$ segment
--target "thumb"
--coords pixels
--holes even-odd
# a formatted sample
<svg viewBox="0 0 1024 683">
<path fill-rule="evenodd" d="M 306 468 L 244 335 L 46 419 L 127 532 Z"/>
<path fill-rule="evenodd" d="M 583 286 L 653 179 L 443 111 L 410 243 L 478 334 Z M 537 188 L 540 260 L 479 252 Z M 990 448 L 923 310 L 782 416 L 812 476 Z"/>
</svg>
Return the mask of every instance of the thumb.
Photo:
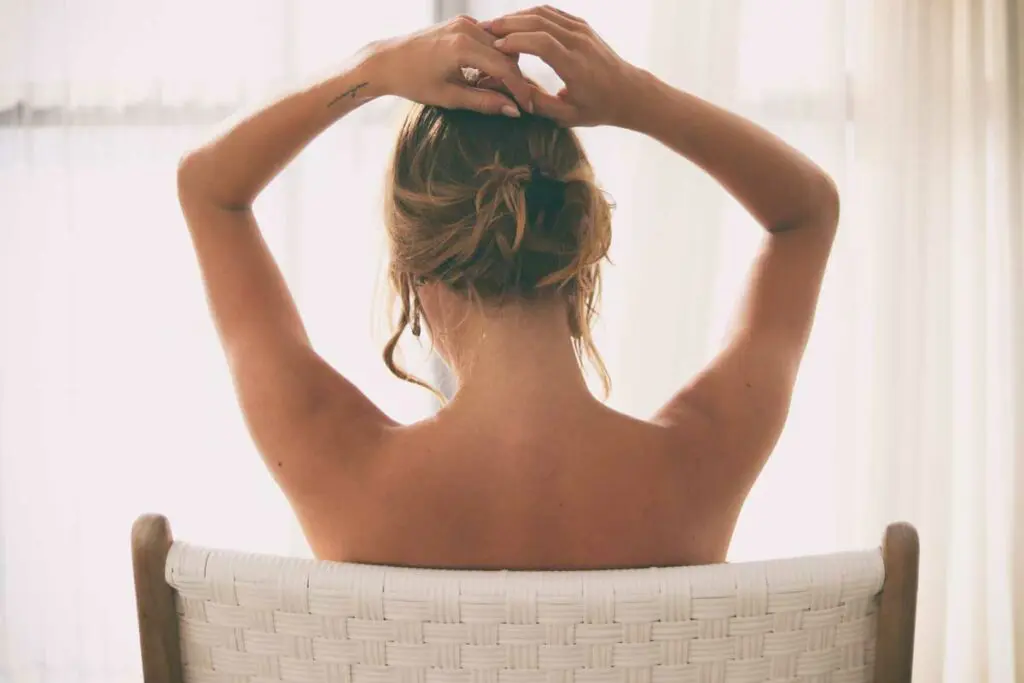
<svg viewBox="0 0 1024 683">
<path fill-rule="evenodd" d="M 534 113 L 551 119 L 564 126 L 571 126 L 577 124 L 580 117 L 577 108 L 560 96 L 554 96 L 539 88 L 535 88 L 532 94 L 532 101 L 534 105 Z"/>
<path fill-rule="evenodd" d="M 500 114 L 512 117 L 520 117 L 520 111 L 512 99 L 494 90 L 464 86 L 451 85 L 444 94 L 445 106 L 452 108 L 473 110 L 482 113 L 496 115 Z"/>
</svg>

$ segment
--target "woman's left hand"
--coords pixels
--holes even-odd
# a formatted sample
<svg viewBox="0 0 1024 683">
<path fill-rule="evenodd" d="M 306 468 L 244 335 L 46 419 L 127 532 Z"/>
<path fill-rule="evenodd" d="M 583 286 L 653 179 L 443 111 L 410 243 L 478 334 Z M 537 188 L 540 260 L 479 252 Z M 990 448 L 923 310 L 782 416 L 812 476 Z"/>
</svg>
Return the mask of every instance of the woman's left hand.
<svg viewBox="0 0 1024 683">
<path fill-rule="evenodd" d="M 455 109 L 469 109 L 490 114 L 520 115 L 520 108 L 532 113 L 531 95 L 533 88 L 523 75 L 515 59 L 493 47 L 496 37 L 481 28 L 473 18 L 462 16 L 411 35 L 378 43 L 371 49 L 371 58 L 379 68 L 377 91 L 398 96 L 421 103 Z M 493 87 L 479 87 L 465 76 L 465 68 L 477 70 L 490 82 L 500 81 L 506 94 Z"/>
</svg>

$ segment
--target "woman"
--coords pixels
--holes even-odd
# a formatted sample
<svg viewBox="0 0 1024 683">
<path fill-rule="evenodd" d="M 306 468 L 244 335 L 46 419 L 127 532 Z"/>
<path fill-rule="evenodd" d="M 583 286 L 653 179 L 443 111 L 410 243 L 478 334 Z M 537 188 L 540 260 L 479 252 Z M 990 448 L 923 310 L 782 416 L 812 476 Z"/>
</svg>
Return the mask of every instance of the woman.
<svg viewBox="0 0 1024 683">
<path fill-rule="evenodd" d="M 291 502 L 317 557 L 331 560 L 452 568 L 587 568 L 693 564 L 723 561 L 742 503 L 781 433 L 838 221 L 838 194 L 827 174 L 758 126 L 675 89 L 619 58 L 583 20 L 547 6 L 480 23 L 464 16 L 414 35 L 372 44 L 346 69 L 317 85 L 282 98 L 181 160 L 178 191 L 243 410 L 257 446 Z M 604 375 L 589 329 L 610 234 L 609 212 L 572 126 L 614 125 L 654 137 L 714 176 L 767 230 L 729 340 L 712 363 L 647 422 L 615 413 L 590 394 L 579 365 L 588 356 Z M 392 94 L 418 103 L 400 134 L 388 182 L 386 215 L 391 251 L 390 275 L 403 307 L 399 328 L 384 354 L 394 373 L 411 380 L 391 359 L 396 339 L 406 326 L 428 335 L 459 381 L 456 395 L 435 417 L 415 425 L 396 424 L 317 355 L 255 222 L 251 205 L 261 190 L 311 139 L 368 100 Z M 566 88 L 552 96 L 524 78 L 516 65 L 518 54 L 537 55 L 558 73 Z M 463 77 L 463 66 L 485 75 L 475 86 Z"/>
</svg>

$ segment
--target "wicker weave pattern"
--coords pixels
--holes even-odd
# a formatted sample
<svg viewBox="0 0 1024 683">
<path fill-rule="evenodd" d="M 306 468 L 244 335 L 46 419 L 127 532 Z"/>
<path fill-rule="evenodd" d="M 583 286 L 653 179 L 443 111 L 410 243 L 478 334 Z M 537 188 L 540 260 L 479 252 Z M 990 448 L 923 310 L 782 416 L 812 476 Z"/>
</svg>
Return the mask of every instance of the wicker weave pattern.
<svg viewBox="0 0 1024 683">
<path fill-rule="evenodd" d="M 166 574 L 177 595 L 186 682 L 197 683 L 758 683 L 762 682 L 859 683 L 872 680 L 876 605 L 884 568 L 878 551 L 743 564 L 657 569 L 562 572 L 488 572 L 408 569 L 332 563 L 216 551 L 175 543 L 168 558 Z"/>
</svg>

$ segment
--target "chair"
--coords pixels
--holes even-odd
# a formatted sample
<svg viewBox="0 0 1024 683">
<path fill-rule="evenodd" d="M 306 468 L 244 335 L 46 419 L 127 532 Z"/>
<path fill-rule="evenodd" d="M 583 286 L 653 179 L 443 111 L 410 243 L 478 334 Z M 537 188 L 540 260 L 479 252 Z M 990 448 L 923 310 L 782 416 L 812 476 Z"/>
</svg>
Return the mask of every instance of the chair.
<svg viewBox="0 0 1024 683">
<path fill-rule="evenodd" d="M 146 683 L 744 683 L 795 681 L 821 683 L 910 683 L 918 566 L 918 534 L 908 523 L 888 526 L 881 549 L 750 563 L 668 568 L 573 571 L 473 571 L 398 568 L 257 555 L 202 548 L 174 541 L 166 518 L 147 514 L 133 526 L 132 545 L 144 678 Z"/>
</svg>

